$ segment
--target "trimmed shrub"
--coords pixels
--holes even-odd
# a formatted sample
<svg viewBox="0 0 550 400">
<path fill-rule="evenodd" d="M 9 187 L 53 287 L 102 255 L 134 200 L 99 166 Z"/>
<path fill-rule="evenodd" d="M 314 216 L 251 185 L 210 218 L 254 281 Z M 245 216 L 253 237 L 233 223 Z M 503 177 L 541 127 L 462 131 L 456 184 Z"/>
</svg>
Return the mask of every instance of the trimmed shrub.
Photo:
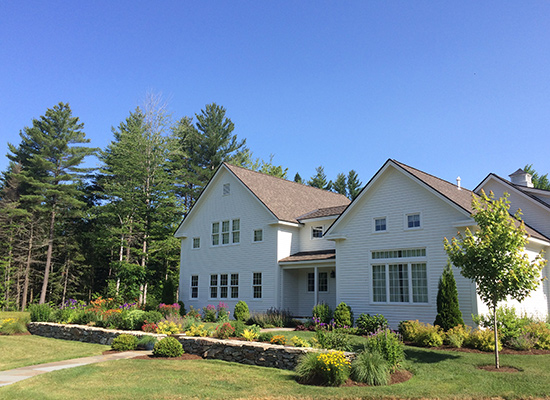
<svg viewBox="0 0 550 400">
<path fill-rule="evenodd" d="M 48 322 L 51 314 L 52 310 L 49 304 L 34 304 L 30 306 L 29 305 L 28 309 L 30 313 L 30 317 L 32 322 Z"/>
<path fill-rule="evenodd" d="M 234 309 L 234 316 L 235 320 L 245 322 L 250 318 L 250 314 L 248 305 L 243 301 L 242 300 L 237 302 Z"/>
<path fill-rule="evenodd" d="M 456 348 L 461 348 L 466 340 L 468 339 L 471 329 L 470 327 L 463 325 L 457 325 L 446 332 L 444 339 L 444 343 Z"/>
<path fill-rule="evenodd" d="M 259 334 L 258 339 L 259 341 L 264 342 L 271 342 L 272 337 L 273 339 L 273 334 L 270 332 L 263 332 Z"/>
<path fill-rule="evenodd" d="M 324 303 L 319 303 L 313 307 L 312 314 L 313 319 L 317 320 L 317 323 L 323 323 L 328 324 L 331 322 L 332 316 L 332 311 L 328 305 Z"/>
<path fill-rule="evenodd" d="M 316 331 L 316 339 L 319 346 L 324 349 L 332 349 L 344 351 L 348 351 L 349 349 L 348 336 L 342 332 L 334 331 L 328 331 L 320 329 Z"/>
<path fill-rule="evenodd" d="M 336 308 L 334 312 L 334 321 L 337 327 L 351 327 L 353 324 L 353 313 L 350 306 L 343 302 L 341 302 Z"/>
<path fill-rule="evenodd" d="M 228 322 L 226 322 L 222 324 L 217 326 L 216 329 L 215 333 L 218 338 L 222 339 L 226 339 L 235 335 L 235 328 Z"/>
<path fill-rule="evenodd" d="M 153 355 L 157 357 L 180 357 L 184 352 L 182 344 L 178 340 L 173 337 L 166 337 L 155 343 L 153 351 Z"/>
<path fill-rule="evenodd" d="M 458 295 L 456 284 L 450 263 L 448 262 L 439 281 L 437 297 L 437 315 L 434 324 L 446 331 L 458 325 L 464 325 L 462 314 L 459 308 Z"/>
<path fill-rule="evenodd" d="M 366 335 L 374 333 L 380 330 L 384 330 L 390 328 L 387 320 L 382 314 L 377 314 L 372 316 L 367 313 L 361 314 L 356 322 L 356 324 L 361 334 Z"/>
<path fill-rule="evenodd" d="M 479 328 L 472 331 L 469 336 L 465 343 L 466 347 L 472 348 L 487 352 L 492 352 L 495 350 L 494 331 L 487 329 L 484 330 Z M 500 350 L 503 347 L 499 337 L 498 349 Z"/>
<path fill-rule="evenodd" d="M 295 370 L 298 376 L 298 381 L 302 383 L 331 386 L 339 386 L 345 382 L 349 376 L 350 368 L 350 364 L 345 357 L 343 352 L 337 351 L 333 351 L 325 353 L 308 353 L 301 358 Z"/>
<path fill-rule="evenodd" d="M 377 352 L 381 354 L 388 362 L 391 370 L 395 371 L 402 360 L 404 360 L 404 351 L 403 344 L 400 340 L 398 334 L 388 329 L 384 330 L 381 330 L 369 336 L 365 345 L 365 350 L 372 353 Z"/>
<path fill-rule="evenodd" d="M 415 343 L 421 346 L 426 347 L 440 347 L 443 343 L 444 334 L 441 329 L 437 326 L 429 325 L 431 324 L 426 324 L 423 328 L 419 334 Z"/>
<path fill-rule="evenodd" d="M 137 337 L 132 335 L 126 334 L 122 334 L 113 339 L 111 344 L 111 348 L 116 351 L 131 351 L 136 349 L 138 341 Z"/>
<path fill-rule="evenodd" d="M 388 361 L 378 352 L 368 352 L 364 351 L 358 355 L 351 365 L 351 376 L 354 381 L 365 383 L 372 386 L 376 386 L 387 385 L 390 380 L 390 367 Z"/>
</svg>

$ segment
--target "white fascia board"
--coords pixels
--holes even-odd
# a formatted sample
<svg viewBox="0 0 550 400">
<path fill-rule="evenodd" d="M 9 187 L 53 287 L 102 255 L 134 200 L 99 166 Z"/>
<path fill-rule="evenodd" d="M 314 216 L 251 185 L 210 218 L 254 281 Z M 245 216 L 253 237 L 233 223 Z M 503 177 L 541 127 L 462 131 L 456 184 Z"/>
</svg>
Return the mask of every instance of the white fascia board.
<svg viewBox="0 0 550 400">
<path fill-rule="evenodd" d="M 337 215 L 333 215 L 331 216 L 319 217 L 315 218 L 301 219 L 298 221 L 303 224 L 311 222 L 332 221 L 330 220 L 334 221 L 337 217 Z"/>
<path fill-rule="evenodd" d="M 529 237 L 527 238 L 529 242 L 540 245 L 548 247 L 550 246 L 550 242 L 535 238 L 531 237 Z"/>
<path fill-rule="evenodd" d="M 177 238 L 184 239 L 188 238 L 188 234 L 185 232 L 183 232 L 179 233 L 177 232 L 173 235 Z"/>
<path fill-rule="evenodd" d="M 292 262 L 279 262 L 279 265 L 284 269 L 298 269 L 305 268 L 300 265 L 306 265 L 304 266 L 309 267 L 309 265 L 316 264 L 314 265 L 322 264 L 326 267 L 326 264 L 331 264 L 335 265 L 335 259 L 331 259 L 333 260 L 313 260 L 297 262 L 296 261 Z"/>
<path fill-rule="evenodd" d="M 330 235 L 325 235 L 324 238 L 331 241 L 344 240 L 348 239 L 347 238 L 347 235 L 340 235 L 332 234 Z"/>
<path fill-rule="evenodd" d="M 300 227 L 304 225 L 302 224 L 285 221 L 278 220 L 270 223 L 269 224 L 270 226 L 274 226 L 279 225 L 295 227 Z"/>
</svg>

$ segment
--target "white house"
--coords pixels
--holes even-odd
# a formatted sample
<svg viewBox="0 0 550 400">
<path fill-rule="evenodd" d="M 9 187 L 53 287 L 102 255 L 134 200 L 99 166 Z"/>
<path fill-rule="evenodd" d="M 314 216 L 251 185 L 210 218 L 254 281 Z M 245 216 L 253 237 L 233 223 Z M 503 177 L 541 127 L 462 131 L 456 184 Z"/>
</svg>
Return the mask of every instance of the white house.
<svg viewBox="0 0 550 400">
<path fill-rule="evenodd" d="M 252 311 L 264 311 L 272 307 L 289 309 L 294 316 L 309 316 L 315 303 L 325 302 L 333 308 L 342 301 L 350 305 L 355 313 L 383 314 L 394 328 L 400 320 L 415 319 L 431 323 L 435 320 L 438 282 L 447 261 L 442 238 L 455 236 L 457 231 L 474 226 L 471 204 L 472 192 L 396 161 L 388 160 L 369 182 L 353 202 L 340 195 L 226 164 L 220 167 L 174 235 L 181 239 L 180 299 L 198 309 L 223 300 L 231 309 L 238 300 L 245 300 Z M 527 178 L 518 171 L 510 182 L 491 174 L 474 190 L 492 190 L 498 195 L 508 191 L 513 207 L 521 207 L 530 238 L 526 251 L 533 256 L 550 247 L 550 192 L 531 188 L 522 184 Z M 471 324 L 471 314 L 487 312 L 475 292 L 475 285 L 455 271 L 461 309 L 467 323 Z M 530 313 L 546 315 L 550 307 L 548 280 L 544 281 L 538 290 L 518 307 Z"/>
</svg>

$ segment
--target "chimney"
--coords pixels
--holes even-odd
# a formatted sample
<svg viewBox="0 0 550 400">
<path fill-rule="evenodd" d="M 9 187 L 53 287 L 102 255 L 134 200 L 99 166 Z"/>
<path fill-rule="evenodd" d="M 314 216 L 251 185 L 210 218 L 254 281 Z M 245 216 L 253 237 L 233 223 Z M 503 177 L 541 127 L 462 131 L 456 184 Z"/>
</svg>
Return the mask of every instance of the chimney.
<svg viewBox="0 0 550 400">
<path fill-rule="evenodd" d="M 457 189 L 460 190 L 461 190 L 461 179 L 459 175 L 456 179 L 457 185 Z"/>
<path fill-rule="evenodd" d="M 532 182 L 532 175 L 526 172 L 520 168 L 512 174 L 509 175 L 511 182 L 516 185 L 521 186 L 528 187 L 532 188 L 534 186 Z"/>
</svg>

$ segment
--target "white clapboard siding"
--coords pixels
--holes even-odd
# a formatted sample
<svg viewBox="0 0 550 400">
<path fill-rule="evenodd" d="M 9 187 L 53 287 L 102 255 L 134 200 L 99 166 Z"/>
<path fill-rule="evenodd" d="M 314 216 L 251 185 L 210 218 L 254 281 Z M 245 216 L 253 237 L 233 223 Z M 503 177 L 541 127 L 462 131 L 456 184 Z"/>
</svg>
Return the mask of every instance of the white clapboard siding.
<svg viewBox="0 0 550 400">
<path fill-rule="evenodd" d="M 325 232 L 335 220 L 335 218 L 331 218 L 329 219 L 324 219 L 319 221 L 312 222 L 305 220 L 302 228 L 301 226 L 299 239 L 300 243 L 300 251 L 308 251 L 327 250 L 335 248 L 335 244 L 333 241 L 329 241 L 324 238 L 312 238 L 312 227 L 323 226 L 323 232 Z"/>
</svg>

